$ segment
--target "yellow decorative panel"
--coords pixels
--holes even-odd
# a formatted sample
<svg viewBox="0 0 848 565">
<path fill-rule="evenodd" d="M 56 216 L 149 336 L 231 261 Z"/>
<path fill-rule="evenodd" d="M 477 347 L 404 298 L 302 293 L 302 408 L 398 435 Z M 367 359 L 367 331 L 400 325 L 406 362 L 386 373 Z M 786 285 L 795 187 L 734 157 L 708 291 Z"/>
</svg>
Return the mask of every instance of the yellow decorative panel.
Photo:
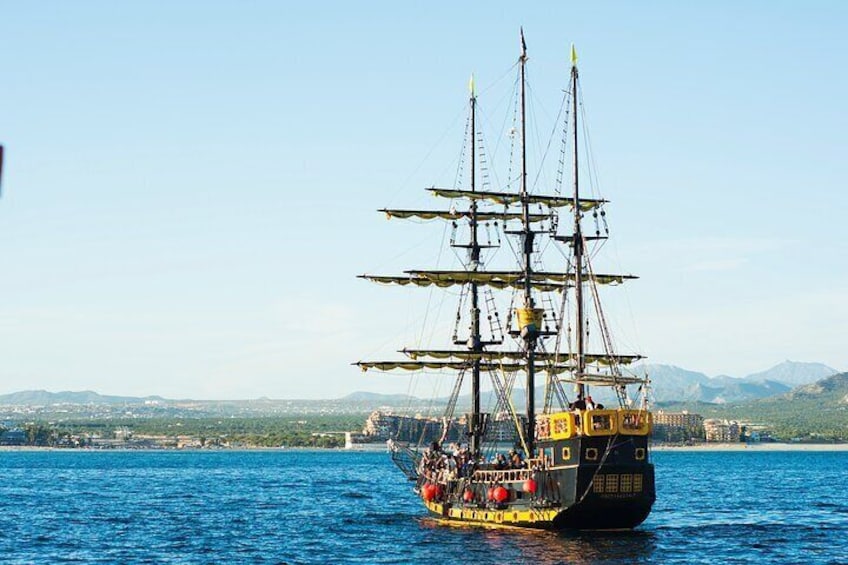
<svg viewBox="0 0 848 565">
<path fill-rule="evenodd" d="M 585 412 L 583 424 L 583 431 L 586 436 L 600 436 L 615 435 L 618 427 L 618 415 L 616 410 L 590 410 Z"/>
<path fill-rule="evenodd" d="M 626 435 L 647 435 L 650 433 L 652 424 L 652 416 L 650 412 L 638 410 L 618 410 L 618 424 L 620 433 Z"/>
<path fill-rule="evenodd" d="M 559 413 L 551 414 L 549 418 L 550 424 L 550 437 L 554 439 L 566 439 L 576 436 L 576 427 L 573 413 L 568 412 L 561 412 Z"/>
</svg>

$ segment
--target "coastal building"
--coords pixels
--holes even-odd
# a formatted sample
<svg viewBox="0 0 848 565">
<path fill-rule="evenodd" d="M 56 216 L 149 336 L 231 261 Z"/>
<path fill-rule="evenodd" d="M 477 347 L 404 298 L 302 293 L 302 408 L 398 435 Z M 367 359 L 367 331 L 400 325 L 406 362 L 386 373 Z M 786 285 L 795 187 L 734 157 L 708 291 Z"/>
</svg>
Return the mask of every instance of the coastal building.
<svg viewBox="0 0 848 565">
<path fill-rule="evenodd" d="M 732 443 L 740 441 L 740 427 L 738 422 L 718 419 L 709 419 L 704 421 L 704 425 L 705 437 L 707 442 L 713 442 Z"/>
<path fill-rule="evenodd" d="M 705 436 L 704 425 L 704 418 L 700 415 L 686 411 L 678 412 L 669 412 L 660 410 L 653 414 L 653 430 L 652 435 L 655 440 L 665 442 L 679 443 L 697 441 L 704 441 Z"/>
<path fill-rule="evenodd" d="M 526 425 L 526 416 L 519 414 L 515 415 L 518 421 L 518 427 L 515 423 L 512 414 L 508 412 L 503 411 L 496 414 L 494 418 L 489 423 L 486 430 L 486 439 L 498 443 L 508 443 L 513 444 L 519 440 L 517 430 L 519 425 L 523 430 Z"/>
<path fill-rule="evenodd" d="M 22 429 L 9 429 L 0 433 L 0 445 L 13 446 L 25 445 L 27 439 L 26 434 Z"/>
<path fill-rule="evenodd" d="M 391 438 L 393 429 L 396 429 L 397 423 L 392 413 L 379 410 L 375 410 L 370 414 L 366 420 L 362 433 L 376 440 L 385 440 Z"/>
<path fill-rule="evenodd" d="M 372 442 L 393 439 L 406 442 L 420 442 L 428 443 L 439 439 L 442 433 L 443 425 L 443 419 L 423 416 L 419 414 L 412 416 L 396 414 L 391 411 L 376 410 L 367 417 L 362 433 Z M 464 416 L 450 422 L 449 429 L 445 441 L 460 441 L 464 436 L 466 422 Z"/>
</svg>

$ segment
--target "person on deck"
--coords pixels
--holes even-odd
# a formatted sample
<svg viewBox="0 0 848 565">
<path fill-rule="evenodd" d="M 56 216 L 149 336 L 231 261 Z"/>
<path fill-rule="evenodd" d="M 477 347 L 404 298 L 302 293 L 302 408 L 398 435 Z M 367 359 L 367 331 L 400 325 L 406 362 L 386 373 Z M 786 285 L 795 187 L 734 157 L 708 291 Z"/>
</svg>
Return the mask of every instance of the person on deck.
<svg viewBox="0 0 848 565">
<path fill-rule="evenodd" d="M 523 468 L 523 460 L 520 454 L 514 450 L 510 450 L 510 464 L 513 469 L 518 469 Z"/>
</svg>

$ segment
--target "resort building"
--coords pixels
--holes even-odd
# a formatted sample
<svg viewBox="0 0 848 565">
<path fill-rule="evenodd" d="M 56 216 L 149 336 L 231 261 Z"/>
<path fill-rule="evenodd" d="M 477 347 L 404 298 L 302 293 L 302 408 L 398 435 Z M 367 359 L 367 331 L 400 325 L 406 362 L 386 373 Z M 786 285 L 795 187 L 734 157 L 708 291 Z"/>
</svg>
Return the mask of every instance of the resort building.
<svg viewBox="0 0 848 565">
<path fill-rule="evenodd" d="M 740 441 L 740 427 L 738 422 L 734 421 L 715 419 L 709 419 L 704 421 L 704 429 L 707 442 L 716 442 L 731 443 Z"/>
<path fill-rule="evenodd" d="M 660 410 L 653 414 L 653 438 L 658 441 L 679 443 L 697 441 L 704 441 L 705 436 L 704 425 L 704 420 L 701 415 L 685 411 L 679 412 L 668 412 Z"/>
</svg>

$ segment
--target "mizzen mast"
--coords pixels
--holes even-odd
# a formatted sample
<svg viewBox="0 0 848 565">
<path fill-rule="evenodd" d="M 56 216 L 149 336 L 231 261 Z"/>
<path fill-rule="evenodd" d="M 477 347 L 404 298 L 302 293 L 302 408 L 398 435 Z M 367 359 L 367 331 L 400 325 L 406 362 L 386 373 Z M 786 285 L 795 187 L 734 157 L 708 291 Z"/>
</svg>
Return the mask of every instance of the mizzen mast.
<svg viewBox="0 0 848 565">
<path fill-rule="evenodd" d="M 523 310 L 525 322 L 531 322 L 526 325 L 519 320 L 527 354 L 526 361 L 526 409 L 527 427 L 524 435 L 529 458 L 534 456 L 535 412 L 535 351 L 538 332 L 536 324 L 532 323 L 536 319 L 532 290 L 532 257 L 534 242 L 534 233 L 531 228 L 530 215 L 530 204 L 528 196 L 526 146 L 526 117 L 525 70 L 527 58 L 527 50 L 522 27 L 520 34 L 521 44 L 521 54 L 519 59 L 520 71 L 521 170 L 520 193 L 521 198 L 523 254 L 524 294 L 524 305 Z"/>
<path fill-rule="evenodd" d="M 575 272 L 574 276 L 576 311 L 576 359 L 575 376 L 578 399 L 584 399 L 584 385 L 582 381 L 585 371 L 585 345 L 584 341 L 585 331 L 583 289 L 583 240 L 581 224 L 581 210 L 579 206 L 578 136 L 577 79 L 578 81 L 577 55 L 575 45 L 571 45 L 571 75 L 573 123 L 573 165 L 574 183 L 573 196 L 575 205 L 573 210 L 574 218 L 573 236 L 572 240 Z"/>
</svg>

